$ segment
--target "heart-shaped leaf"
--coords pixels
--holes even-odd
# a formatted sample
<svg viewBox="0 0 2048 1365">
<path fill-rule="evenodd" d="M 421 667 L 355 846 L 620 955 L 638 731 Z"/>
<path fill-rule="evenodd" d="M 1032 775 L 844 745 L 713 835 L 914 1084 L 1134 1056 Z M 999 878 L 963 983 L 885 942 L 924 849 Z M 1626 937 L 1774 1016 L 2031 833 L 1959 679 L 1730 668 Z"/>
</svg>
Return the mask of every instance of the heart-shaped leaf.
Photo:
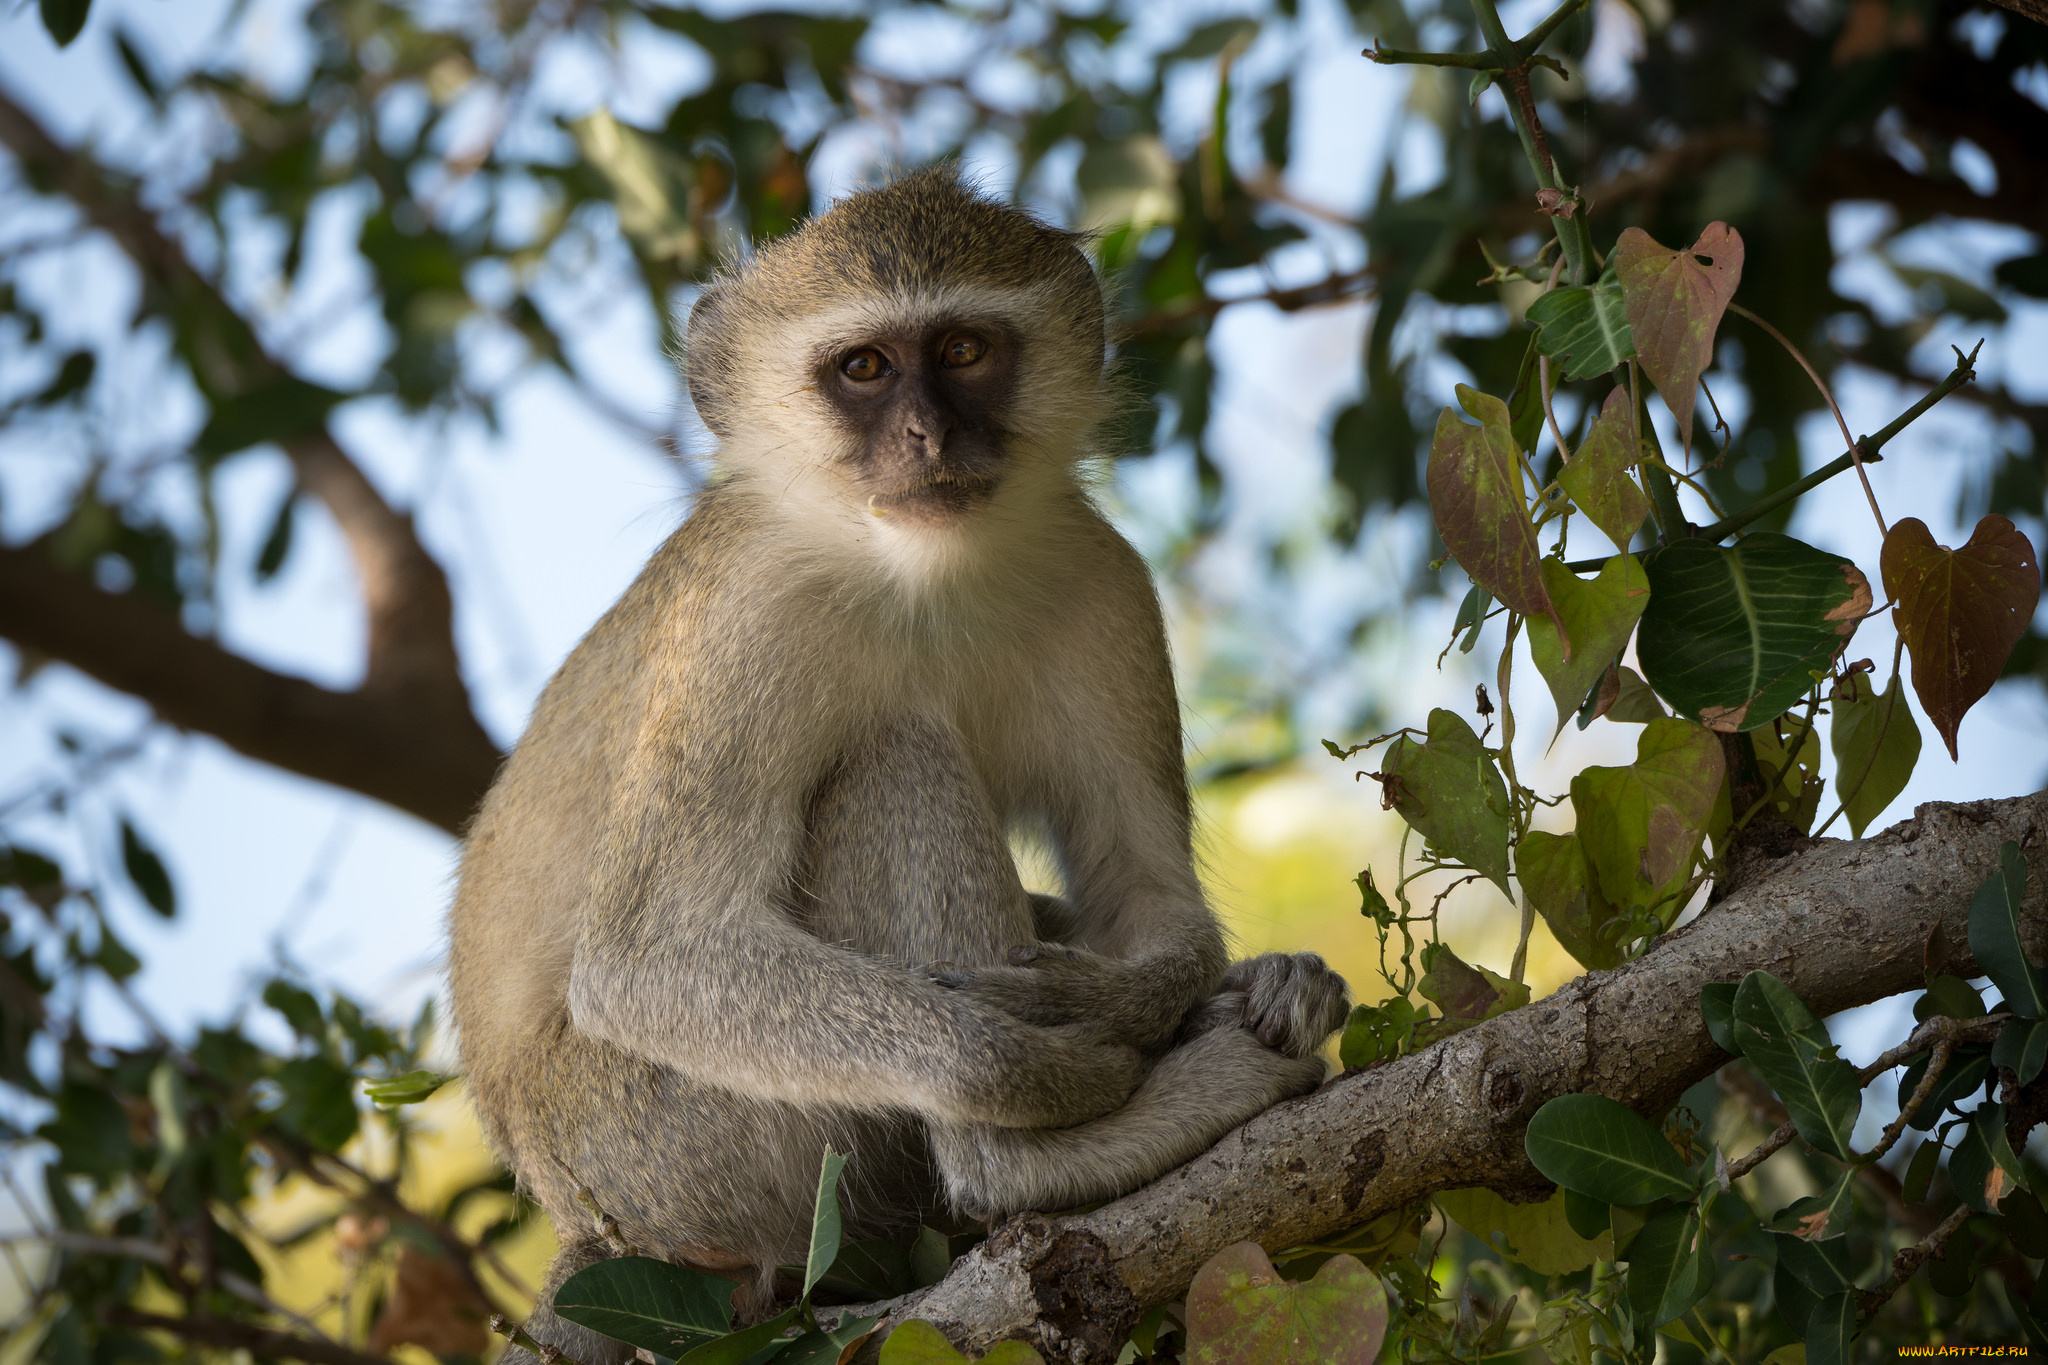
<svg viewBox="0 0 2048 1365">
<path fill-rule="evenodd" d="M 1381 1281 L 1356 1258 L 1345 1253 L 1331 1257 L 1310 1280 L 1296 1283 L 1282 1279 L 1258 1244 L 1245 1242 L 1227 1248 L 1202 1267 L 1191 1284 L 1186 1299 L 1187 1361 L 1201 1365 L 1372 1365 L 1388 1330 L 1389 1306 Z"/>
<path fill-rule="evenodd" d="M 1664 248 L 1639 228 L 1626 228 L 1619 236 L 1614 257 L 1630 328 L 1643 368 L 1673 413 L 1686 451 L 1690 449 L 1692 417 L 1700 375 L 1711 365 L 1714 338 L 1720 321 L 1739 284 L 1745 252 L 1739 234 L 1725 223 L 1713 222 L 1689 249 Z"/>
<path fill-rule="evenodd" d="M 2048 1018 L 2048 980 L 2025 956 L 2020 937 L 2021 906 L 2027 875 L 2027 866 L 2017 844 L 2006 840 L 1999 849 L 1999 868 L 1979 888 L 1971 904 L 1968 922 L 1968 937 L 1972 953 L 2004 997 L 2006 1009 L 2027 1019 Z"/>
<path fill-rule="evenodd" d="M 1964 547 L 1956 551 L 1936 544 L 1924 522 L 1911 517 L 1894 524 L 1885 539 L 1880 562 L 1885 590 L 1897 603 L 1894 615 L 1912 658 L 1914 691 L 1955 759 L 1957 731 L 1965 714 L 1988 692 L 2020 638 L 2026 633 L 2040 596 L 2040 565 L 2029 540 L 2003 515 L 1985 515 Z"/>
<path fill-rule="evenodd" d="M 1520 457 L 1511 432 L 1508 408 L 1499 399 L 1459 385 L 1456 392 L 1465 409 L 1481 422 L 1477 427 L 1460 420 L 1448 407 L 1441 414 L 1430 450 L 1426 476 L 1432 513 L 1444 544 L 1471 579 L 1509 607 L 1528 616 L 1548 614 L 1551 608 L 1540 569 L 1540 555 L 1528 507 Z"/>
<path fill-rule="evenodd" d="M 1777 533 L 1757 532 L 1726 548 L 1697 539 L 1679 540 L 1650 555 L 1644 563 L 1652 594 L 1640 626 L 1638 657 L 1647 681 L 1681 714 L 1728 733 L 1754 729 L 1776 718 L 1803 697 L 1844 648 L 1872 604 L 1868 580 L 1850 561 Z"/>
<path fill-rule="evenodd" d="M 1625 388 L 1618 386 L 1611 390 L 1584 441 L 1558 474 L 1559 484 L 1577 506 L 1618 549 L 1625 552 L 1649 512 L 1649 502 L 1629 473 L 1640 459 L 1634 409 Z"/>
<path fill-rule="evenodd" d="M 1466 963 L 1444 943 L 1436 942 L 1424 945 L 1421 955 L 1425 973 L 1416 987 L 1419 993 L 1439 1006 L 1443 1017 L 1441 1032 L 1448 1033 L 1528 1004 L 1531 990 L 1526 983 L 1513 982 L 1489 970 Z"/>
<path fill-rule="evenodd" d="M 1643 1117 L 1613 1099 L 1595 1094 L 1570 1094 L 1551 1099 L 1538 1110 L 1525 1133 L 1525 1150 L 1540 1173 L 1557 1185 L 1612 1205 L 1642 1205 L 1662 1197 L 1692 1198 L 1696 1183 L 1668 1140 Z"/>
<path fill-rule="evenodd" d="M 1853 837 L 1861 838 L 1865 829 L 1903 790 L 1916 765 L 1922 744 L 1919 729 L 1896 674 L 1882 693 L 1877 692 L 1870 678 L 1860 673 L 1852 675 L 1836 688 L 1831 704 L 1832 718 L 1830 742 L 1836 762 L 1837 785 Z"/>
<path fill-rule="evenodd" d="M 970 1365 L 969 1358 L 953 1347 L 936 1326 L 923 1320 L 911 1319 L 896 1327 L 882 1344 L 879 1354 L 880 1365 Z M 1044 1365 L 1043 1357 L 1025 1342 L 1005 1341 L 998 1344 L 978 1360 L 978 1365 Z"/>
<path fill-rule="evenodd" d="M 1586 1268 L 1596 1260 L 1614 1258 L 1611 1231 L 1602 1231 L 1591 1239 L 1580 1236 L 1572 1227 L 1566 1209 L 1567 1191 L 1555 1190 L 1547 1200 L 1514 1205 L 1489 1189 L 1474 1188 L 1439 1192 L 1434 1198 L 1447 1215 L 1485 1242 L 1497 1233 L 1508 1256 L 1542 1275 L 1565 1274 Z"/>
<path fill-rule="evenodd" d="M 1637 352 L 1627 317 L 1622 286 L 1611 270 L 1591 286 L 1568 286 L 1550 290 L 1531 303 L 1525 316 L 1539 328 L 1538 345 L 1544 354 L 1561 363 L 1563 379 L 1582 380 L 1610 372 Z"/>
<path fill-rule="evenodd" d="M 1531 617 L 1527 623 L 1533 660 L 1550 689 L 1558 711 L 1555 735 L 1578 709 L 1595 682 L 1613 665 L 1647 606 L 1650 588 L 1644 571 L 1632 555 L 1622 554 L 1610 558 L 1592 581 L 1580 579 L 1558 559 L 1546 558 L 1542 565 L 1543 577 L 1553 605 L 1553 617 Z"/>
<path fill-rule="evenodd" d="M 1839 1057 L 1822 1020 L 1786 985 L 1765 971 L 1750 972 L 1738 987 L 1734 1008 L 1735 1034 L 1746 1060 L 1779 1095 L 1800 1135 L 1817 1148 L 1844 1159 L 1852 1157 L 1850 1139 L 1860 1108 L 1860 1085 L 1855 1068 Z"/>
<path fill-rule="evenodd" d="M 1510 808 L 1506 787 L 1492 757 L 1485 751 L 1476 732 L 1457 714 L 1440 708 L 1430 712 L 1427 742 L 1418 744 L 1405 735 L 1394 741 L 1384 755 L 1380 776 L 1392 807 L 1438 851 L 1475 869 L 1507 893 L 1509 821 Z"/>
<path fill-rule="evenodd" d="M 1526 896 L 1568 953 L 1590 970 L 1606 970 L 1620 965 L 1621 947 L 1613 941 L 1614 911 L 1600 895 L 1576 835 L 1533 830 L 1524 836 L 1517 850 L 1516 873 Z"/>
<path fill-rule="evenodd" d="M 1656 909 L 1667 926 L 1682 907 L 1673 899 L 1690 878 L 1726 768 L 1716 736 L 1689 722 L 1669 718 L 1648 722 L 1638 742 L 1637 762 L 1629 767 L 1588 767 L 1573 779 L 1571 793 L 1578 820 L 1577 835 L 1603 901 L 1617 909 Z"/>
</svg>

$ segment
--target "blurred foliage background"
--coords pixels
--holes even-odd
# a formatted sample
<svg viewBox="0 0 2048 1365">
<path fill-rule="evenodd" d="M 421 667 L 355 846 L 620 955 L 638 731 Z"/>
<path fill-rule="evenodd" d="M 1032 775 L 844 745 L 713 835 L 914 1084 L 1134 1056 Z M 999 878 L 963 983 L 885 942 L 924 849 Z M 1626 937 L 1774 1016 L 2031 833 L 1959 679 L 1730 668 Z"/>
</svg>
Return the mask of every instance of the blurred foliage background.
<svg viewBox="0 0 2048 1365">
<path fill-rule="evenodd" d="M 1472 92 L 1466 72 L 1373 67 L 1359 50 L 1480 48 L 1463 6 L 1431 0 L 1187 4 L 841 3 L 801 11 L 588 0 L 481 3 L 253 0 L 201 10 L 47 0 L 0 25 L 0 650 L 13 664 L 0 745 L 0 1117 L 15 1211 L 0 1289 L 20 1326 L 9 1349 L 71 1360 L 153 1359 L 173 1341 L 271 1354 L 278 1330 L 354 1352 L 480 1353 L 479 1299 L 517 1306 L 548 1241 L 481 1156 L 452 1090 L 421 1110 L 373 1112 L 357 1083 L 435 1062 L 419 977 L 366 1010 L 290 924 L 315 901 L 339 905 L 341 941 L 388 931 L 350 869 L 380 861 L 352 822 L 404 823 L 410 918 L 391 932 L 427 953 L 451 831 L 458 829 L 550 668 L 660 531 L 620 512 L 596 532 L 572 520 L 582 485 L 607 478 L 672 524 L 703 474 L 704 439 L 667 364 L 698 281 L 864 178 L 944 155 L 1050 218 L 1095 232 L 1134 403 L 1107 447 L 1103 494 L 1162 575 L 1207 809 L 1212 880 L 1247 949 L 1316 946 L 1373 997 L 1351 874 L 1388 851 L 1374 803 L 1295 758 L 1318 739 L 1418 721 L 1432 697 L 1468 692 L 1488 649 L 1430 672 L 1459 592 L 1418 499 L 1429 426 L 1454 381 L 1511 390 L 1533 286 L 1478 283 L 1547 238 L 1498 91 Z M 1883 467 L 1931 522 L 2004 512 L 2042 544 L 2048 448 L 2048 26 L 1961 0 L 1588 0 L 1549 43 L 1569 74 L 1537 72 L 1543 119 L 1606 244 L 1627 223 L 1674 242 L 1725 219 L 1750 246 L 1741 298 L 1792 336 L 1845 396 L 1887 417 L 1982 335 L 1981 375 Z M 1740 507 L 1832 455 L 1812 387 L 1743 332 L 1721 344 L 1696 442 L 1719 501 Z M 2014 657 L 2003 720 L 1983 719 L 1965 796 L 2038 786 L 2048 639 L 2038 628 Z M 2029 1265 L 1991 1247 L 1992 1288 L 1913 1302 L 1940 1331 L 2000 1331 L 1999 1285 L 2031 1294 Z M 272 810 L 319 812 L 296 893 L 252 895 Z M 1449 933 L 1477 961 L 1513 932 L 1478 891 L 1453 904 Z M 227 804 L 185 779 L 223 747 L 262 767 Z M 1502 1288 L 1454 1258 L 1444 1274 L 1474 1304 Z M 205 906 L 240 897 L 249 910 L 226 927 Z M 309 782 L 359 805 L 307 807 Z M 1539 992 L 1569 968 L 1538 953 Z M 1503 6 L 1517 32 L 1548 6 Z"/>
</svg>

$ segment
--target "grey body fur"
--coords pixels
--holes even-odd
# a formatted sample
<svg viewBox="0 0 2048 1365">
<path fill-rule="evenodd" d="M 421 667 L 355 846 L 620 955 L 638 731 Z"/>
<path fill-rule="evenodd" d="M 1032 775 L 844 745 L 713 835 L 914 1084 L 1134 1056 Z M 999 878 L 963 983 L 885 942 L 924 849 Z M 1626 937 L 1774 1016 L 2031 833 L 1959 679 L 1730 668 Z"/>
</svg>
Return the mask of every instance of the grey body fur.
<svg viewBox="0 0 2048 1365">
<path fill-rule="evenodd" d="M 692 396 L 720 440 L 720 478 L 553 680 L 469 835 L 451 922 L 451 983 L 469 1089 L 492 1141 L 556 1223 L 566 1247 L 547 1288 L 591 1258 L 582 1186 L 644 1252 L 740 1279 L 743 1317 L 767 1311 L 776 1264 L 801 1261 L 822 1151 L 852 1152 L 843 1195 L 850 1236 L 904 1235 L 922 1220 L 1061 1207 L 1126 1192 L 1190 1158 L 1247 1117 L 1322 1080 L 1316 1048 L 1344 1015 L 1344 984 L 1312 956 L 1269 955 L 1232 966 L 1193 869 L 1179 718 L 1157 602 L 1142 561 L 1093 508 L 1074 472 L 1107 405 L 1100 290 L 1071 238 L 966 190 L 944 170 L 856 196 L 714 285 L 691 319 Z M 1019 825 L 1043 829 L 1059 854 L 1066 896 L 1027 896 L 1008 844 Z M 899 366 L 883 385 L 855 386 L 831 366 L 872 337 Z M 533 1328 L 591 1365 L 616 1355 L 542 1311 Z M 950 345 L 973 327 L 963 373 L 919 368 L 929 337 Z"/>
</svg>

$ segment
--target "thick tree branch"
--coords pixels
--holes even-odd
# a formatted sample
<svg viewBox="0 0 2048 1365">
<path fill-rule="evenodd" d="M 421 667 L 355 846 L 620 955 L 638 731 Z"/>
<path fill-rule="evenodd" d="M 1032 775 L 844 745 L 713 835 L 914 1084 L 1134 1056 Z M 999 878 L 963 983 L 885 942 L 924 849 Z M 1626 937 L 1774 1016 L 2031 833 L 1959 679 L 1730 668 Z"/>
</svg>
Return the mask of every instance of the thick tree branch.
<svg viewBox="0 0 2048 1365">
<path fill-rule="evenodd" d="M 2048 25 L 2048 0 L 1993 0 L 1993 2 L 2015 13 L 2041 24 Z"/>
<path fill-rule="evenodd" d="M 445 576 L 416 536 L 410 517 L 392 507 L 323 426 L 283 442 L 301 485 L 329 509 L 346 537 L 358 570 L 369 622 L 369 645 L 363 692 L 388 701 L 403 693 L 407 705 L 450 729 L 477 729 L 453 644 L 451 598 Z M 107 233 L 135 263 L 152 293 L 169 296 L 209 334 L 194 356 L 207 372 L 197 377 L 209 392 L 232 395 L 251 392 L 289 377 L 288 367 L 266 352 L 251 327 L 189 259 L 142 202 L 138 182 L 102 166 L 86 151 L 65 148 L 26 110 L 0 92 L 0 144 L 14 154 L 32 185 L 70 199 L 93 226 Z M 160 702 L 145 676 L 122 686 L 153 704 Z M 25 640 L 103 677 L 107 675 L 61 648 Z M 328 781 L 337 780 L 329 771 L 299 770 Z M 188 715 L 177 722 L 213 731 Z M 251 751 L 227 732 L 220 735 L 238 748 Z M 356 788 L 389 801 L 389 794 Z"/>
<path fill-rule="evenodd" d="M 65 571 L 38 549 L 0 548 L 0 636 L 65 661 L 116 689 L 146 700 L 169 723 L 211 734 L 247 756 L 383 800 L 453 832 L 460 830 L 496 772 L 500 755 L 468 710 L 441 709 L 401 687 L 340 693 L 265 669 L 185 630 L 175 615 L 139 597 L 105 592 L 78 574 Z"/>
<path fill-rule="evenodd" d="M 1005 1224 L 940 1284 L 887 1304 L 892 1322 L 925 1317 L 977 1352 L 1004 1338 L 1022 1337 L 1056 1360 L 1109 1361 L 1139 1313 L 1179 1294 L 1202 1264 L 1226 1245 L 1250 1239 L 1274 1249 L 1323 1239 L 1437 1190 L 1483 1184 L 1508 1191 L 1542 1185 L 1522 1150 L 1525 1126 L 1541 1103 L 1568 1092 L 1602 1093 L 1653 1116 L 1728 1060 L 1708 1036 L 1697 1004 L 1700 985 L 1769 969 L 1825 1015 L 1918 987 L 1929 971 L 1975 976 L 1965 930 L 1969 903 L 2008 838 L 2021 844 L 2031 869 L 2026 898 L 2029 935 L 2044 936 L 2043 888 L 2048 885 L 2048 792 L 2022 798 L 1920 808 L 1914 819 L 1860 842 L 1827 841 L 1788 857 L 1622 969 L 1580 977 L 1551 996 L 1386 1066 L 1337 1079 L 1312 1096 L 1278 1106 L 1233 1133 L 1206 1154 L 1142 1190 L 1085 1215 L 1056 1220 L 1030 1214 Z"/>
</svg>

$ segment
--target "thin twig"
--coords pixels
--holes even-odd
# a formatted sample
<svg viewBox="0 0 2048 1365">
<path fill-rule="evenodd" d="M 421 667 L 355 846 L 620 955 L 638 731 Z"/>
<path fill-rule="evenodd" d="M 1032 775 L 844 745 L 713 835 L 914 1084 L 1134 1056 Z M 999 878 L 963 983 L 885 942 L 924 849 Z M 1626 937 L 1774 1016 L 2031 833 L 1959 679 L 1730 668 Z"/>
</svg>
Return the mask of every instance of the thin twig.
<svg viewBox="0 0 2048 1365">
<path fill-rule="evenodd" d="M 226 1318 L 170 1317 L 117 1306 L 105 1310 L 103 1320 L 112 1326 L 163 1331 L 195 1343 L 233 1351 L 246 1351 L 257 1357 L 281 1357 L 306 1362 L 310 1365 L 394 1365 L 387 1357 L 364 1353 L 329 1340 L 315 1340 Z"/>
<path fill-rule="evenodd" d="M 1793 357 L 1810 378 L 1835 418 L 1881 534 L 1889 533 L 1863 465 L 1861 452 L 1832 393 L 1815 368 L 1803 354 L 1779 329 L 1757 314 L 1741 305 L 1730 302 L 1727 309 L 1747 319 L 1767 332 Z"/>
<path fill-rule="evenodd" d="M 1974 1212 L 1970 1204 L 1960 1203 L 1940 1224 L 1917 1242 L 1897 1253 L 1893 1260 L 1893 1271 L 1886 1281 L 1868 1291 L 1854 1291 L 1861 1310 L 1860 1321 L 1868 1323 L 1927 1260 L 1942 1256 L 1946 1245 Z"/>
<path fill-rule="evenodd" d="M 497 1313 L 489 1317 L 488 1324 L 493 1332 L 504 1337 L 514 1345 L 529 1351 L 539 1358 L 544 1365 L 580 1365 L 577 1361 L 554 1346 L 540 1342 L 529 1334 L 524 1327 L 513 1321 L 505 1314 Z"/>
</svg>

